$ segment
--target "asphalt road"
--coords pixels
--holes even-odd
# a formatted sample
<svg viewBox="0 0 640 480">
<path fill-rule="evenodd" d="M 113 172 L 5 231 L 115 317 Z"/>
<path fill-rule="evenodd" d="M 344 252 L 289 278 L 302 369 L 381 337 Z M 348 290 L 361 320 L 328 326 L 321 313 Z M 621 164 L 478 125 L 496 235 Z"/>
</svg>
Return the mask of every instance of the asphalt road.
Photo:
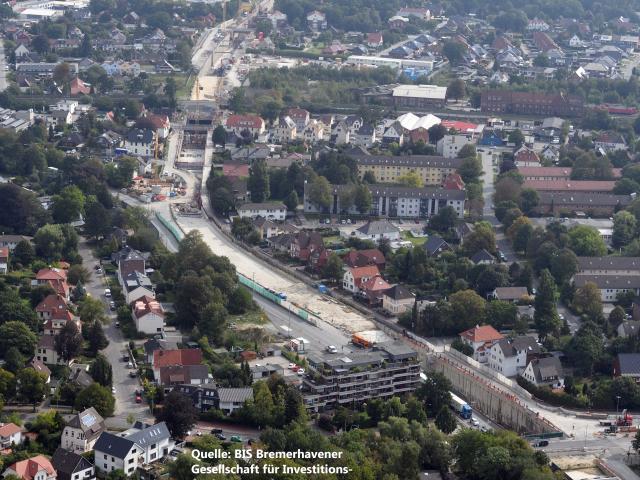
<svg viewBox="0 0 640 480">
<path fill-rule="evenodd" d="M 5 90 L 7 88 L 8 84 L 6 76 L 7 76 L 7 65 L 4 47 L 0 42 L 0 92 Z"/>
<path fill-rule="evenodd" d="M 105 310 L 109 318 L 109 324 L 104 327 L 109 344 L 101 353 L 105 355 L 112 366 L 113 372 L 113 385 L 115 389 L 116 407 L 114 416 L 107 419 L 107 423 L 110 428 L 125 428 L 130 426 L 126 420 L 131 413 L 137 421 L 153 417 L 144 403 L 140 404 L 135 403 L 135 389 L 141 389 L 138 378 L 129 377 L 130 370 L 126 368 L 126 363 L 121 360 L 126 350 L 126 341 L 123 337 L 121 331 L 115 327 L 115 314 L 108 309 L 108 301 L 104 295 L 106 280 L 104 276 L 97 273 L 94 267 L 97 262 L 85 239 L 80 239 L 79 252 L 83 259 L 83 265 L 90 273 L 90 277 L 85 286 L 88 294 L 104 302 Z"/>
</svg>

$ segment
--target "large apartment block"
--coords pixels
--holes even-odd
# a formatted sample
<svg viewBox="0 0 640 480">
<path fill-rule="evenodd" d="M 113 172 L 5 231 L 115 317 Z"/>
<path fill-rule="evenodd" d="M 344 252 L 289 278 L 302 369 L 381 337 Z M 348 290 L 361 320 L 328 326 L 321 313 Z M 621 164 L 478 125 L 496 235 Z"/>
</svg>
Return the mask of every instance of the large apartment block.
<svg viewBox="0 0 640 480">
<path fill-rule="evenodd" d="M 451 190 L 433 187 L 424 187 L 420 188 L 412 187 L 368 185 L 372 199 L 370 211 L 364 213 L 372 216 L 386 218 L 429 218 L 438 213 L 440 209 L 446 206 L 451 206 L 460 219 L 464 216 L 466 193 L 464 190 Z M 312 202 L 307 194 L 307 185 L 305 185 L 304 212 L 311 213 L 350 214 L 355 215 L 360 213 L 355 205 L 342 205 L 343 199 L 352 197 L 343 193 L 345 189 L 353 188 L 349 185 L 331 185 L 331 207 L 325 212 Z"/>
<path fill-rule="evenodd" d="M 420 383 L 420 366 L 417 352 L 400 342 L 391 342 L 378 345 L 373 349 L 344 354 L 316 353 L 308 355 L 309 371 L 303 382 L 302 391 L 306 408 L 316 411 L 341 405 L 349 405 L 375 398 L 387 398 L 416 390 Z"/>
<path fill-rule="evenodd" d="M 451 173 L 455 173 L 463 161 L 457 158 L 446 158 L 441 156 L 421 155 L 397 156 L 369 155 L 354 156 L 357 163 L 358 173 L 361 179 L 367 171 L 371 171 L 374 175 L 377 182 L 389 183 L 393 183 L 397 182 L 398 178 L 409 173 L 414 172 L 418 174 L 424 183 L 424 185 L 441 185 L 444 179 Z"/>
<path fill-rule="evenodd" d="M 571 117 L 582 116 L 584 107 L 584 101 L 579 97 L 562 93 L 556 94 L 533 93 L 527 92 L 517 92 L 502 90 L 489 90 L 481 93 L 481 109 L 483 112 L 496 113 L 529 114 L 550 116 Z"/>
</svg>

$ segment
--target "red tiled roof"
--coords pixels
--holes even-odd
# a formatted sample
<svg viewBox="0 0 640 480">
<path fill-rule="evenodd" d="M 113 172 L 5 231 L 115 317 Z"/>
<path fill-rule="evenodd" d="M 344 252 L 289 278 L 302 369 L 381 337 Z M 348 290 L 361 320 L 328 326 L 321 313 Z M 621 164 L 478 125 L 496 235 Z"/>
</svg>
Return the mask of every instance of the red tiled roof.
<svg viewBox="0 0 640 480">
<path fill-rule="evenodd" d="M 36 275 L 36 280 L 62 280 L 66 281 L 67 278 L 66 271 L 61 269 L 55 268 L 45 268 L 38 271 Z"/>
<path fill-rule="evenodd" d="M 50 461 L 42 455 L 37 455 L 37 456 L 12 464 L 9 468 L 17 473 L 16 474 L 24 480 L 33 480 L 40 471 L 45 470 L 48 476 L 55 476 L 56 472 Z"/>
<path fill-rule="evenodd" d="M 362 283 L 361 287 L 363 291 L 370 292 L 383 292 L 393 287 L 387 282 L 379 275 L 370 278 L 366 281 Z"/>
<path fill-rule="evenodd" d="M 252 128 L 257 129 L 261 128 L 265 124 L 262 118 L 256 115 L 241 115 L 235 114 L 228 117 L 226 123 L 227 127 L 234 128 Z"/>
<path fill-rule="evenodd" d="M 0 258 L 3 259 L 8 259 L 9 255 L 9 248 L 7 247 L 0 247 Z"/>
<path fill-rule="evenodd" d="M 569 179 L 572 171 L 572 167 L 518 167 L 518 171 L 525 179 L 528 177 L 533 176 L 556 177 Z"/>
<path fill-rule="evenodd" d="M 584 180 L 525 180 L 523 187 L 541 191 L 562 191 L 585 192 L 611 192 L 615 186 L 616 181 Z"/>
<path fill-rule="evenodd" d="M 495 328 L 489 325 L 483 325 L 474 327 L 461 333 L 460 336 L 465 338 L 469 340 L 474 343 L 481 342 L 485 342 L 503 339 L 503 335 L 498 332 Z"/>
<path fill-rule="evenodd" d="M 38 312 L 51 312 L 55 310 L 68 310 L 68 305 L 66 300 L 63 296 L 56 294 L 50 294 L 37 305 L 36 310 Z"/>
<path fill-rule="evenodd" d="M 164 317 L 164 312 L 160 303 L 156 300 L 147 296 L 144 296 L 136 301 L 133 308 L 136 318 L 140 318 L 145 315 L 150 313 L 154 313 L 160 316 Z"/>
<path fill-rule="evenodd" d="M 464 190 L 465 185 L 464 182 L 459 174 L 454 172 L 449 174 L 444 180 L 442 184 L 442 188 L 448 190 Z"/>
<path fill-rule="evenodd" d="M 70 83 L 70 94 L 72 95 L 83 94 L 87 95 L 91 93 L 90 87 L 85 84 L 79 77 L 75 77 Z"/>
<path fill-rule="evenodd" d="M 197 349 L 185 349 L 163 350 L 155 350 L 153 356 L 153 364 L 154 368 L 158 368 L 171 365 L 197 365 L 202 363 L 202 354 L 201 350 L 196 348 Z"/>
<path fill-rule="evenodd" d="M 540 160 L 537 154 L 532 150 L 525 148 L 521 148 L 515 155 L 515 162 L 535 162 L 540 163 Z"/>
<path fill-rule="evenodd" d="M 10 436 L 21 431 L 21 428 L 16 425 L 13 423 L 9 423 L 2 426 L 0 426 L 0 437 L 5 437 L 5 438 Z"/>
<path fill-rule="evenodd" d="M 379 32 L 372 32 L 367 34 L 367 42 L 371 44 L 377 44 L 382 43 L 383 39 L 382 34 Z"/>
<path fill-rule="evenodd" d="M 379 268 L 375 265 L 367 265 L 369 266 L 355 267 L 351 267 L 350 270 L 355 280 L 357 281 L 363 277 L 371 277 L 376 275 L 380 275 Z"/>
<path fill-rule="evenodd" d="M 247 177 L 249 176 L 249 164 L 234 164 L 225 163 L 223 166 L 223 176 Z"/>
<path fill-rule="evenodd" d="M 477 127 L 477 124 L 462 121 L 450 120 L 442 120 L 440 124 L 444 126 L 448 129 L 452 128 L 460 132 L 474 131 Z"/>
</svg>

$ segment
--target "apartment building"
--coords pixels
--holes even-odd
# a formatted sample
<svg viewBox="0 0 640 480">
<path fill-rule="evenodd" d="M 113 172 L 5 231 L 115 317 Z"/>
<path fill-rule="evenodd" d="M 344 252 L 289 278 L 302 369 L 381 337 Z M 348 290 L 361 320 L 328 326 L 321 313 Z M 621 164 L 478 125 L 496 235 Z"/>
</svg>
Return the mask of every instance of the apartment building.
<svg viewBox="0 0 640 480">
<path fill-rule="evenodd" d="M 561 93 L 557 94 L 550 94 L 493 90 L 482 92 L 481 99 L 481 109 L 483 112 L 496 113 L 529 114 L 550 116 L 571 117 L 581 116 L 584 109 L 584 105 L 583 100 L 576 96 Z"/>
<path fill-rule="evenodd" d="M 442 207 L 451 206 L 459 218 L 463 218 L 464 214 L 466 194 L 464 190 L 450 190 L 432 187 L 425 187 L 421 188 L 377 185 L 368 185 L 372 198 L 372 202 L 369 214 L 373 216 L 388 218 L 429 218 L 437 213 Z M 356 214 L 360 213 L 354 205 L 346 206 L 341 205 L 340 192 L 350 186 L 346 185 L 332 185 L 331 189 L 332 201 L 328 213 L 336 214 L 344 212 L 351 214 Z M 322 209 L 318 208 L 308 197 L 305 184 L 304 211 L 310 213 L 321 213 Z"/>
<path fill-rule="evenodd" d="M 308 409 L 316 411 L 341 405 L 350 405 L 375 398 L 387 398 L 416 390 L 420 383 L 420 366 L 417 352 L 400 342 L 391 342 L 378 345 L 371 350 L 358 351 L 346 354 L 314 353 L 308 355 L 309 369 L 308 375 L 303 379 L 302 391 L 304 402 Z"/>
<path fill-rule="evenodd" d="M 616 275 L 604 275 L 578 274 L 574 276 L 574 285 L 578 288 L 584 287 L 585 283 L 594 283 L 598 288 L 600 292 L 602 302 L 609 303 L 615 302 L 620 294 L 632 292 L 636 295 L 640 295 L 640 275 L 636 274 Z"/>
<path fill-rule="evenodd" d="M 605 257 L 577 257 L 578 263 L 578 268 L 577 270 L 579 274 L 601 275 L 635 275 L 640 276 L 640 257 L 603 256 Z"/>
<path fill-rule="evenodd" d="M 361 179 L 368 170 L 373 173 L 377 182 L 390 183 L 398 182 L 398 178 L 409 173 L 416 173 L 422 180 L 425 186 L 441 185 L 445 178 L 451 173 L 455 173 L 462 163 L 462 159 L 427 155 L 392 156 L 376 155 L 361 155 L 354 157 L 357 163 L 358 173 Z"/>
</svg>

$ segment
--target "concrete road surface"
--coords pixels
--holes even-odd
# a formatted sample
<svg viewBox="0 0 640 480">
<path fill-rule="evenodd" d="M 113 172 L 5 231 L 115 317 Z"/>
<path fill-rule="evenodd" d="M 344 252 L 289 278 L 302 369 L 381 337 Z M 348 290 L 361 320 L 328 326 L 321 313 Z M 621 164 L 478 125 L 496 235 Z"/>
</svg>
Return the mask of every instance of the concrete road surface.
<svg viewBox="0 0 640 480">
<path fill-rule="evenodd" d="M 107 423 L 110 428 L 126 428 L 130 426 L 127 421 L 127 417 L 131 414 L 138 420 L 151 419 L 152 416 L 146 403 L 136 404 L 134 391 L 141 388 L 138 378 L 129 377 L 130 370 L 126 368 L 127 364 L 121 359 L 126 351 L 126 341 L 123 337 L 121 332 L 115 325 L 116 314 L 108 309 L 108 300 L 104 295 L 104 290 L 106 283 L 105 276 L 97 273 L 94 267 L 97 261 L 85 240 L 81 239 L 79 247 L 79 252 L 83 259 L 83 265 L 90 273 L 90 278 L 84 285 L 88 294 L 104 302 L 106 312 L 109 318 L 109 324 L 104 327 L 109 344 L 101 353 L 109 360 L 113 370 L 113 385 L 115 389 L 116 406 L 114 417 L 107 419 Z"/>
</svg>

